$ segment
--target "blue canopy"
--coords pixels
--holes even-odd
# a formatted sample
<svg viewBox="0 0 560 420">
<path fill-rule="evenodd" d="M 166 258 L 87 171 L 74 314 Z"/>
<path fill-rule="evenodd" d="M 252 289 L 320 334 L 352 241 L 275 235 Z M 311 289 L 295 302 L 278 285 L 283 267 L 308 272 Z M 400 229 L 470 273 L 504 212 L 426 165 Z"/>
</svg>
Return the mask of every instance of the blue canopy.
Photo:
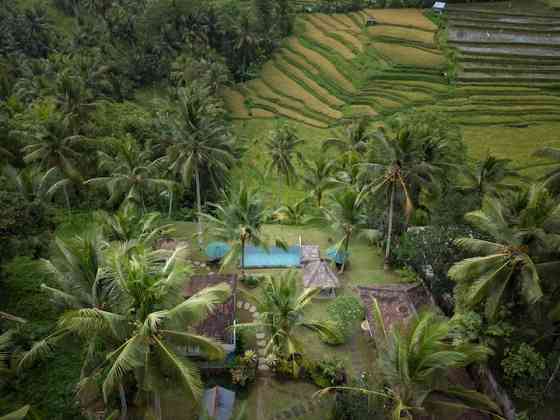
<svg viewBox="0 0 560 420">
<path fill-rule="evenodd" d="M 226 243 L 222 242 L 211 242 L 206 248 L 206 254 L 210 260 L 218 260 L 224 257 L 232 248 Z"/>
<path fill-rule="evenodd" d="M 217 386 L 213 388 L 205 390 L 203 398 L 203 409 L 210 418 L 217 420 L 230 420 L 233 414 L 235 401 L 235 392 L 234 392 L 222 387 Z"/>
<path fill-rule="evenodd" d="M 327 248 L 326 255 L 327 259 L 328 259 L 335 262 L 336 264 L 341 265 L 348 259 L 350 253 L 346 253 L 346 252 L 340 249 L 337 250 L 337 247 L 332 247 L 328 249 Z"/>
</svg>

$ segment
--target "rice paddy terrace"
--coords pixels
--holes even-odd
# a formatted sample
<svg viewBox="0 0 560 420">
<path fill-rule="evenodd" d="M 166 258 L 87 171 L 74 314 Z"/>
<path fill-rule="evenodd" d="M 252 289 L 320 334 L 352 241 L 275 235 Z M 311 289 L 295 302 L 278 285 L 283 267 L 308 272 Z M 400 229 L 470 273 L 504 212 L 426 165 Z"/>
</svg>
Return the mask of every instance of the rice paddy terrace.
<svg viewBox="0 0 560 420">
<path fill-rule="evenodd" d="M 547 8 L 508 7 L 506 2 L 487 5 L 452 7 L 448 12 L 449 26 L 446 34 L 438 32 L 437 26 L 416 9 L 367 10 L 346 14 L 304 14 L 299 17 L 296 34 L 286 40 L 272 59 L 264 65 L 260 78 L 232 88 L 225 92 L 226 104 L 236 119 L 283 117 L 319 128 L 335 126 L 352 116 L 369 115 L 375 120 L 408 108 L 431 109 L 447 114 L 451 120 L 463 125 L 521 125 L 546 122 L 560 122 L 560 13 Z M 366 27 L 368 17 L 374 17 L 379 24 Z"/>
</svg>

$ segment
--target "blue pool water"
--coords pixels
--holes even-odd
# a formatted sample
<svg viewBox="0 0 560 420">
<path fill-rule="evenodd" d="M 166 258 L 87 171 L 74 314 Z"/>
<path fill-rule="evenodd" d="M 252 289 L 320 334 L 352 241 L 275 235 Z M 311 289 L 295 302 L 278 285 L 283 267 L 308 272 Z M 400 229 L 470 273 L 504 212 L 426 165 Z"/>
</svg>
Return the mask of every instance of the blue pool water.
<svg viewBox="0 0 560 420">
<path fill-rule="evenodd" d="M 268 249 L 251 246 L 245 246 L 245 262 L 244 266 L 247 268 L 266 268 L 289 267 L 298 267 L 301 263 L 301 250 L 299 246 L 294 246 L 290 247 L 286 250 L 276 247 L 272 247 Z"/>
</svg>

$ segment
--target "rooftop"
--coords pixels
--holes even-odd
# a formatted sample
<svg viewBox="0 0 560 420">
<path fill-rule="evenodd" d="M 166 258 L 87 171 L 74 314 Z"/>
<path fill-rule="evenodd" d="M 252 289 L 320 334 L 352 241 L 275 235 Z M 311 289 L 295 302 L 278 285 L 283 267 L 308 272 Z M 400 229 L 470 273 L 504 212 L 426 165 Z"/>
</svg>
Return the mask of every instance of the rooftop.
<svg viewBox="0 0 560 420">
<path fill-rule="evenodd" d="M 206 319 L 197 325 L 196 330 L 198 334 L 213 338 L 223 343 L 230 344 L 234 344 L 234 332 L 230 327 L 234 324 L 236 311 L 235 308 L 235 295 L 237 283 L 237 276 L 233 274 L 227 275 L 215 275 L 202 275 L 192 276 L 185 284 L 183 291 L 183 295 L 187 298 L 208 287 L 217 285 L 222 283 L 226 283 L 231 286 L 232 293 L 229 299 L 222 304 L 216 306 L 214 313 L 210 314 Z"/>
</svg>

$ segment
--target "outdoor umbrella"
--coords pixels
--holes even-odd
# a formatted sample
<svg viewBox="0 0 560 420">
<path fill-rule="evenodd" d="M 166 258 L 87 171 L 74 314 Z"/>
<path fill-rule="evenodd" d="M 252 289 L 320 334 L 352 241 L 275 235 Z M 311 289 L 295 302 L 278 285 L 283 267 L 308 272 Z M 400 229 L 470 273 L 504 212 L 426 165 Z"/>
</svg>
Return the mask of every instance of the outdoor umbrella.
<svg viewBox="0 0 560 420">
<path fill-rule="evenodd" d="M 326 250 L 326 257 L 330 260 L 335 262 L 336 264 L 341 265 L 345 262 L 349 255 L 350 254 L 340 249 L 337 249 L 337 247 L 332 247 Z"/>
<path fill-rule="evenodd" d="M 213 261 L 222 259 L 232 248 L 226 243 L 222 242 L 212 242 L 207 246 L 206 250 L 206 254 L 210 260 L 214 260 Z"/>
</svg>

